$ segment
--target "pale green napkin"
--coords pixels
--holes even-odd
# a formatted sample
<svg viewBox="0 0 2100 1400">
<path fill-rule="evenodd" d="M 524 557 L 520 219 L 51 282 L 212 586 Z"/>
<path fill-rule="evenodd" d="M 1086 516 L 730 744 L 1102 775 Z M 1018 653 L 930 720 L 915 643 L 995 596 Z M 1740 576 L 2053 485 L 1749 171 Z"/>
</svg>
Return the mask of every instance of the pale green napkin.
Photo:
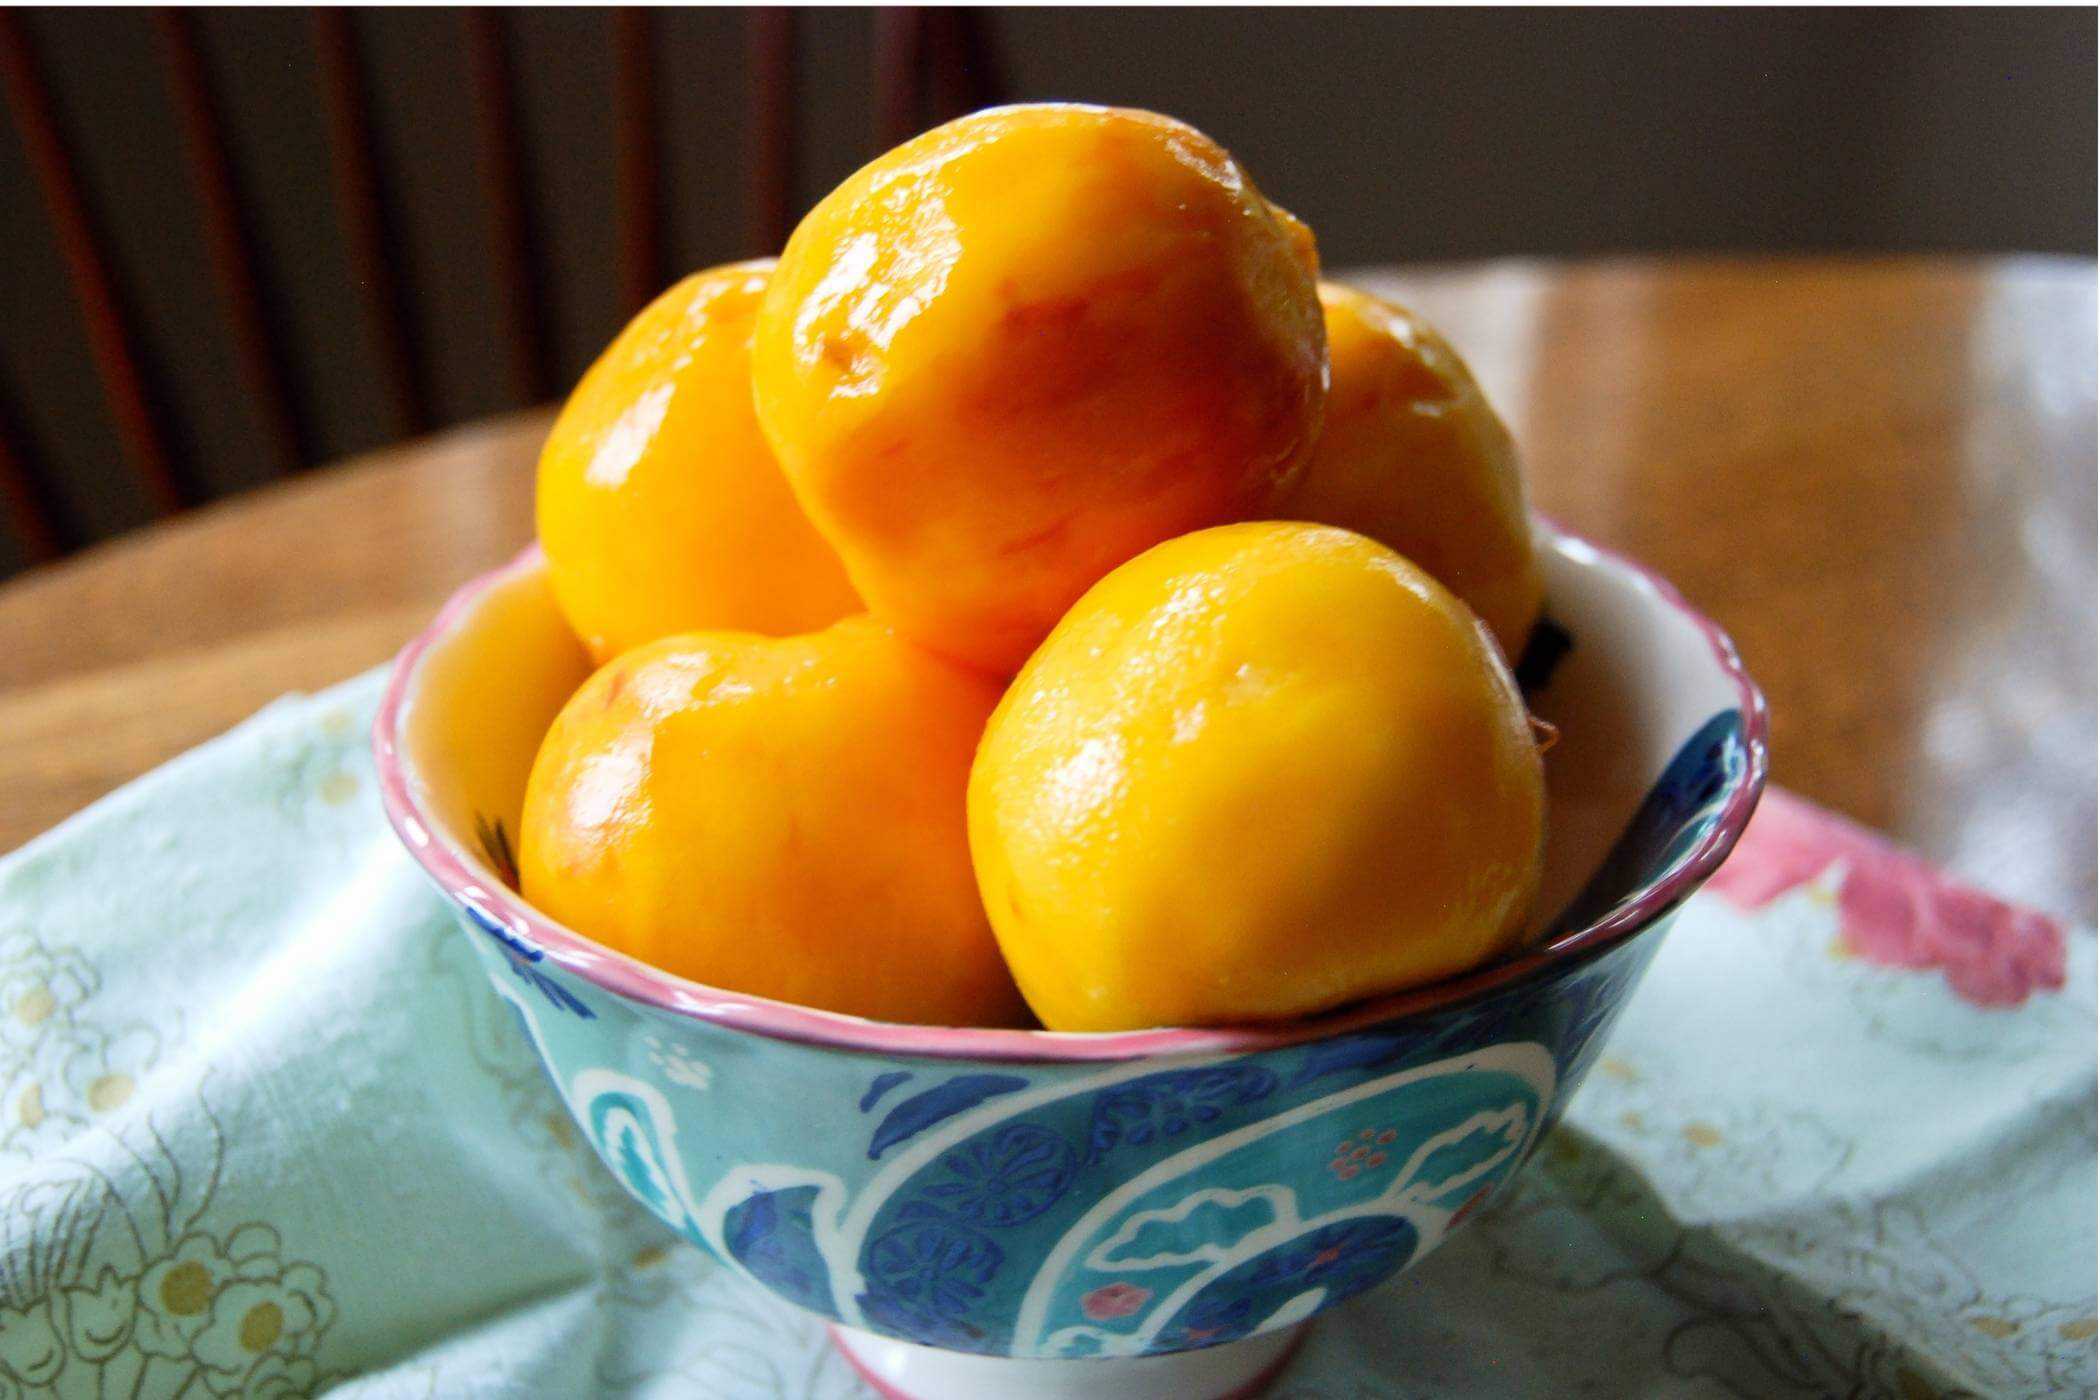
<svg viewBox="0 0 2100 1400">
<path fill-rule="evenodd" d="M 286 699 L 0 862 L 0 1396 L 290 1396 L 330 1387 L 369 1396 L 845 1396 L 863 1393 L 815 1324 L 743 1286 L 632 1207 L 578 1137 L 445 910 L 381 820 L 364 737 L 380 682 L 373 674 L 314 698 Z M 1276 1388 L 1281 1396 L 2074 1394 L 2094 1387 L 2095 1116 L 2093 937 L 2071 932 L 2065 987 L 1991 1010 L 1965 1003 L 1936 969 L 1896 969 L 1842 954 L 1838 865 L 1750 915 L 1702 897 L 1676 927 L 1588 1087 L 1512 1198 L 1402 1280 L 1324 1318 Z"/>
</svg>

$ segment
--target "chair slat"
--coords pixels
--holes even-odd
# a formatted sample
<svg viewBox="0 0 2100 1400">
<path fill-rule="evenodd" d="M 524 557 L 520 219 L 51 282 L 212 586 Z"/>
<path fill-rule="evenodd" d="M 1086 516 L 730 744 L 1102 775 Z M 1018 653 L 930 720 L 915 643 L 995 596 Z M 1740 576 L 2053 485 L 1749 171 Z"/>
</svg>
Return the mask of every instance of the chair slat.
<svg viewBox="0 0 2100 1400">
<path fill-rule="evenodd" d="M 68 143 L 58 123 L 31 41 L 16 12 L 0 10 L 0 79 L 26 151 L 83 325 L 102 395 L 126 459 L 151 509 L 163 516 L 188 504 L 194 495 L 176 468 L 146 380 L 139 342 L 112 275 L 108 245 L 84 198 Z"/>
<path fill-rule="evenodd" d="M 503 12 L 486 7 L 463 11 L 486 206 L 490 217 L 492 266 L 508 324 L 513 392 L 518 403 L 537 403 L 546 397 L 553 377 L 548 352 L 547 318 L 536 259 L 536 226 L 528 185 L 529 171 L 517 121 L 516 76 Z"/>
<path fill-rule="evenodd" d="M 919 105 L 908 121 L 912 135 L 924 127 L 997 103 L 1003 99 L 1003 76 L 987 12 L 981 7 L 948 6 L 924 10 L 917 46 L 917 64 L 910 82 L 898 84 Z"/>
<path fill-rule="evenodd" d="M 993 26 L 993 15 L 984 7 L 958 7 L 951 12 L 960 37 L 960 57 L 964 82 L 963 106 L 967 111 L 1008 101 L 1004 63 Z"/>
<path fill-rule="evenodd" d="M 43 563 L 59 557 L 82 542 L 49 488 L 50 479 L 23 424 L 13 409 L 10 396 L 0 392 L 0 514 L 20 545 L 22 557 L 30 564 Z"/>
<path fill-rule="evenodd" d="M 193 16 L 172 7 L 153 16 L 166 80 L 222 312 L 262 438 L 281 469 L 297 468 L 318 457 L 317 429 L 278 278 L 229 139 L 229 112 Z M 152 510 L 162 515 L 191 503 L 199 494 L 185 471 L 169 403 L 155 393 L 152 347 L 141 339 L 114 251 L 95 215 L 29 33 L 18 15 L 0 10 L 0 75 L 84 329 L 105 406 L 129 466 Z M 419 305 L 386 147 L 374 122 L 375 92 L 357 16 L 335 7 L 314 12 L 312 42 L 340 228 L 398 434 L 418 434 L 436 422 L 439 395 L 428 351 L 418 334 Z M 529 142 L 525 142 L 510 21 L 498 10 L 471 10 L 462 19 L 491 250 L 514 397 L 538 402 L 553 386 L 555 332 Z M 876 13 L 872 137 L 884 146 L 906 139 L 931 120 L 998 100 L 1004 87 L 988 19 L 979 8 L 902 7 Z M 613 53 L 618 296 L 630 313 L 660 291 L 666 272 L 662 131 L 653 15 L 632 6 L 613 13 L 609 30 Z M 799 148 L 797 13 L 788 7 L 747 10 L 746 220 L 752 252 L 777 252 L 795 222 Z M 51 557 L 83 541 L 26 426 L 0 395 L 0 519 L 33 558 Z"/>
<path fill-rule="evenodd" d="M 875 19 L 873 128 L 878 151 L 894 146 L 920 131 L 923 112 L 922 76 L 926 64 L 927 12 L 923 7 L 899 6 L 878 9 Z"/>
<path fill-rule="evenodd" d="M 747 211 L 750 252 L 769 255 L 779 251 L 792 227 L 797 166 L 797 139 L 794 102 L 797 83 L 796 16 L 792 9 L 769 7 L 751 9 L 747 16 L 748 127 L 747 132 Z"/>
<path fill-rule="evenodd" d="M 930 109 L 930 123 L 946 120 L 972 108 L 974 88 L 969 72 L 965 46 L 965 33 L 968 11 L 960 7 L 943 7 L 929 12 L 923 41 L 922 68 Z"/>
<path fill-rule="evenodd" d="M 612 14 L 615 56 L 616 168 L 623 310 L 629 316 L 646 304 L 663 286 L 662 217 L 660 202 L 660 161 L 651 16 L 645 8 L 623 7 Z"/>
<path fill-rule="evenodd" d="M 364 62 L 350 13 L 332 8 L 313 11 L 314 52 L 327 116 L 330 153 L 339 214 L 356 281 L 362 290 L 401 435 L 421 432 L 430 424 L 432 397 L 423 360 L 410 329 L 410 305 L 397 257 L 399 243 L 385 186 L 385 173 L 374 138 Z"/>
<path fill-rule="evenodd" d="M 309 426 L 283 369 L 288 362 L 282 316 L 264 284 L 259 248 L 225 140 L 220 104 L 196 38 L 192 16 L 185 10 L 164 7 L 154 14 L 174 110 L 183 138 L 202 226 L 230 335 L 247 382 L 248 397 L 280 472 L 311 463 L 318 454 Z"/>
</svg>

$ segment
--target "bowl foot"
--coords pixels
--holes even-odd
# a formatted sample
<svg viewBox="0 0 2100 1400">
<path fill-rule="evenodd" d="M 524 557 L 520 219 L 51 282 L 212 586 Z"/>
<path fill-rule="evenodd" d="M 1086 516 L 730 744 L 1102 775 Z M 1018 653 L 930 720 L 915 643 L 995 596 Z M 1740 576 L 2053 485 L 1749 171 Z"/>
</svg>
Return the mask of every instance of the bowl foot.
<svg viewBox="0 0 2100 1400">
<path fill-rule="evenodd" d="M 1244 1400 L 1257 1394 L 1286 1364 L 1306 1329 L 1303 1323 L 1248 1339 L 1200 1350 L 1115 1360 L 1031 1360 L 981 1356 L 921 1346 L 839 1326 L 829 1327 L 831 1340 L 862 1379 L 887 1400 L 982 1400 L 995 1395 L 1003 1400 Z"/>
</svg>

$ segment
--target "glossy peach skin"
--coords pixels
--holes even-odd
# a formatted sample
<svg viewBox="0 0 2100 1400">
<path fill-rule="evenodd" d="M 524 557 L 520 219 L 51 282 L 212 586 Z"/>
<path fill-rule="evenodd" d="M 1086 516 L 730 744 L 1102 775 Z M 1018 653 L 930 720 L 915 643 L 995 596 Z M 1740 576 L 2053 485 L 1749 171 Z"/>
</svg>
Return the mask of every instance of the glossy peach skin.
<svg viewBox="0 0 2100 1400">
<path fill-rule="evenodd" d="M 803 219 L 784 250 L 757 325 L 752 372 L 759 419 L 808 515 L 836 548 L 870 609 L 922 643 L 1000 674 L 1010 674 L 1078 596 L 1110 568 L 1160 540 L 1206 525 L 1270 513 L 1317 434 L 1327 370 L 1311 237 L 1300 223 L 1262 198 L 1227 151 L 1187 125 L 1148 113 L 1064 104 L 982 111 L 917 137 L 851 176 Z"/>
<path fill-rule="evenodd" d="M 963 800 L 973 751 L 999 689 L 978 673 L 935 657 L 862 615 L 815 634 L 777 639 L 725 632 L 676 635 L 626 653 L 594 674 L 566 704 L 545 738 L 528 782 L 518 855 L 524 897 L 570 928 L 673 973 L 720 988 L 892 1021 L 973 1026 L 1015 1026 L 1026 1016 L 978 900 L 967 851 Z"/>
<path fill-rule="evenodd" d="M 1478 613 L 1511 659 L 1521 652 L 1540 611 L 1542 591 L 1515 442 L 1460 357 L 1435 330 L 1407 309 L 1338 283 L 1321 283 L 1332 381 L 1322 431 L 1303 475 L 1277 514 L 1340 526 L 1372 537 L 1416 562 Z"/>
<path fill-rule="evenodd" d="M 569 398 L 542 449 L 537 486 L 538 530 L 559 604 L 597 662 L 646 641 L 688 630 L 719 627 L 785 635 L 819 628 L 862 608 L 836 556 L 803 516 L 757 426 L 750 404 L 748 344 L 771 262 L 747 262 L 709 269 L 681 280 L 640 313 L 601 355 Z"/>
<path fill-rule="evenodd" d="M 969 784 L 970 841 L 982 895 L 1010 966 L 1035 1013 L 1050 1030 L 1095 1031 L 1285 1020 L 1456 973 L 1514 946 L 1540 879 L 1544 817 L 1543 768 L 1515 685 L 1491 638 L 1464 605 L 1409 561 L 1367 538 L 1328 526 L 1264 521 L 1200 531 L 1157 546 L 1108 575 L 1081 600 L 1019 673 L 986 730 Z"/>
</svg>

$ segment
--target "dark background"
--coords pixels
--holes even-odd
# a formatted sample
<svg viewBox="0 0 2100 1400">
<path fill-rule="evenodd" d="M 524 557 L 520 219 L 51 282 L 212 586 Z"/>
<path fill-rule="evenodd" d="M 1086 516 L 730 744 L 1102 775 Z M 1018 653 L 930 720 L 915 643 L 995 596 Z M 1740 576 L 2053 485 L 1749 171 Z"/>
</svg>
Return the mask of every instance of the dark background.
<svg viewBox="0 0 2100 1400">
<path fill-rule="evenodd" d="M 1269 194 L 1314 225 L 1327 264 L 1690 251 L 2050 251 L 2092 256 L 2095 243 L 2095 14 L 2090 10 L 1474 11 L 1014 10 L 990 16 L 1009 96 L 1136 103 L 1187 118 L 1235 149 Z M 27 11 L 23 16 L 162 391 L 158 411 L 181 465 L 212 495 L 253 486 L 275 471 L 222 319 L 152 18 L 142 11 Z M 312 426 L 317 459 L 374 447 L 399 435 L 337 217 L 307 11 L 204 11 L 196 22 L 270 279 L 281 293 L 292 385 Z M 433 421 L 447 424 L 515 406 L 456 10 L 387 10 L 354 17 L 370 64 L 380 147 L 391 174 L 414 331 L 431 366 Z M 623 320 L 615 235 L 613 63 L 607 11 L 540 10 L 507 14 L 557 386 L 566 387 Z M 88 539 L 134 526 L 151 514 L 126 470 L 18 132 L 0 133 L 0 375 L 17 428 L 58 483 L 59 504 Z M 661 11 L 650 18 L 662 150 L 665 266 L 670 273 L 750 253 L 743 202 L 745 16 L 738 11 Z M 872 15 L 831 9 L 800 16 L 800 208 L 872 153 Z M 20 563 L 0 531 L 0 575 Z"/>
</svg>

